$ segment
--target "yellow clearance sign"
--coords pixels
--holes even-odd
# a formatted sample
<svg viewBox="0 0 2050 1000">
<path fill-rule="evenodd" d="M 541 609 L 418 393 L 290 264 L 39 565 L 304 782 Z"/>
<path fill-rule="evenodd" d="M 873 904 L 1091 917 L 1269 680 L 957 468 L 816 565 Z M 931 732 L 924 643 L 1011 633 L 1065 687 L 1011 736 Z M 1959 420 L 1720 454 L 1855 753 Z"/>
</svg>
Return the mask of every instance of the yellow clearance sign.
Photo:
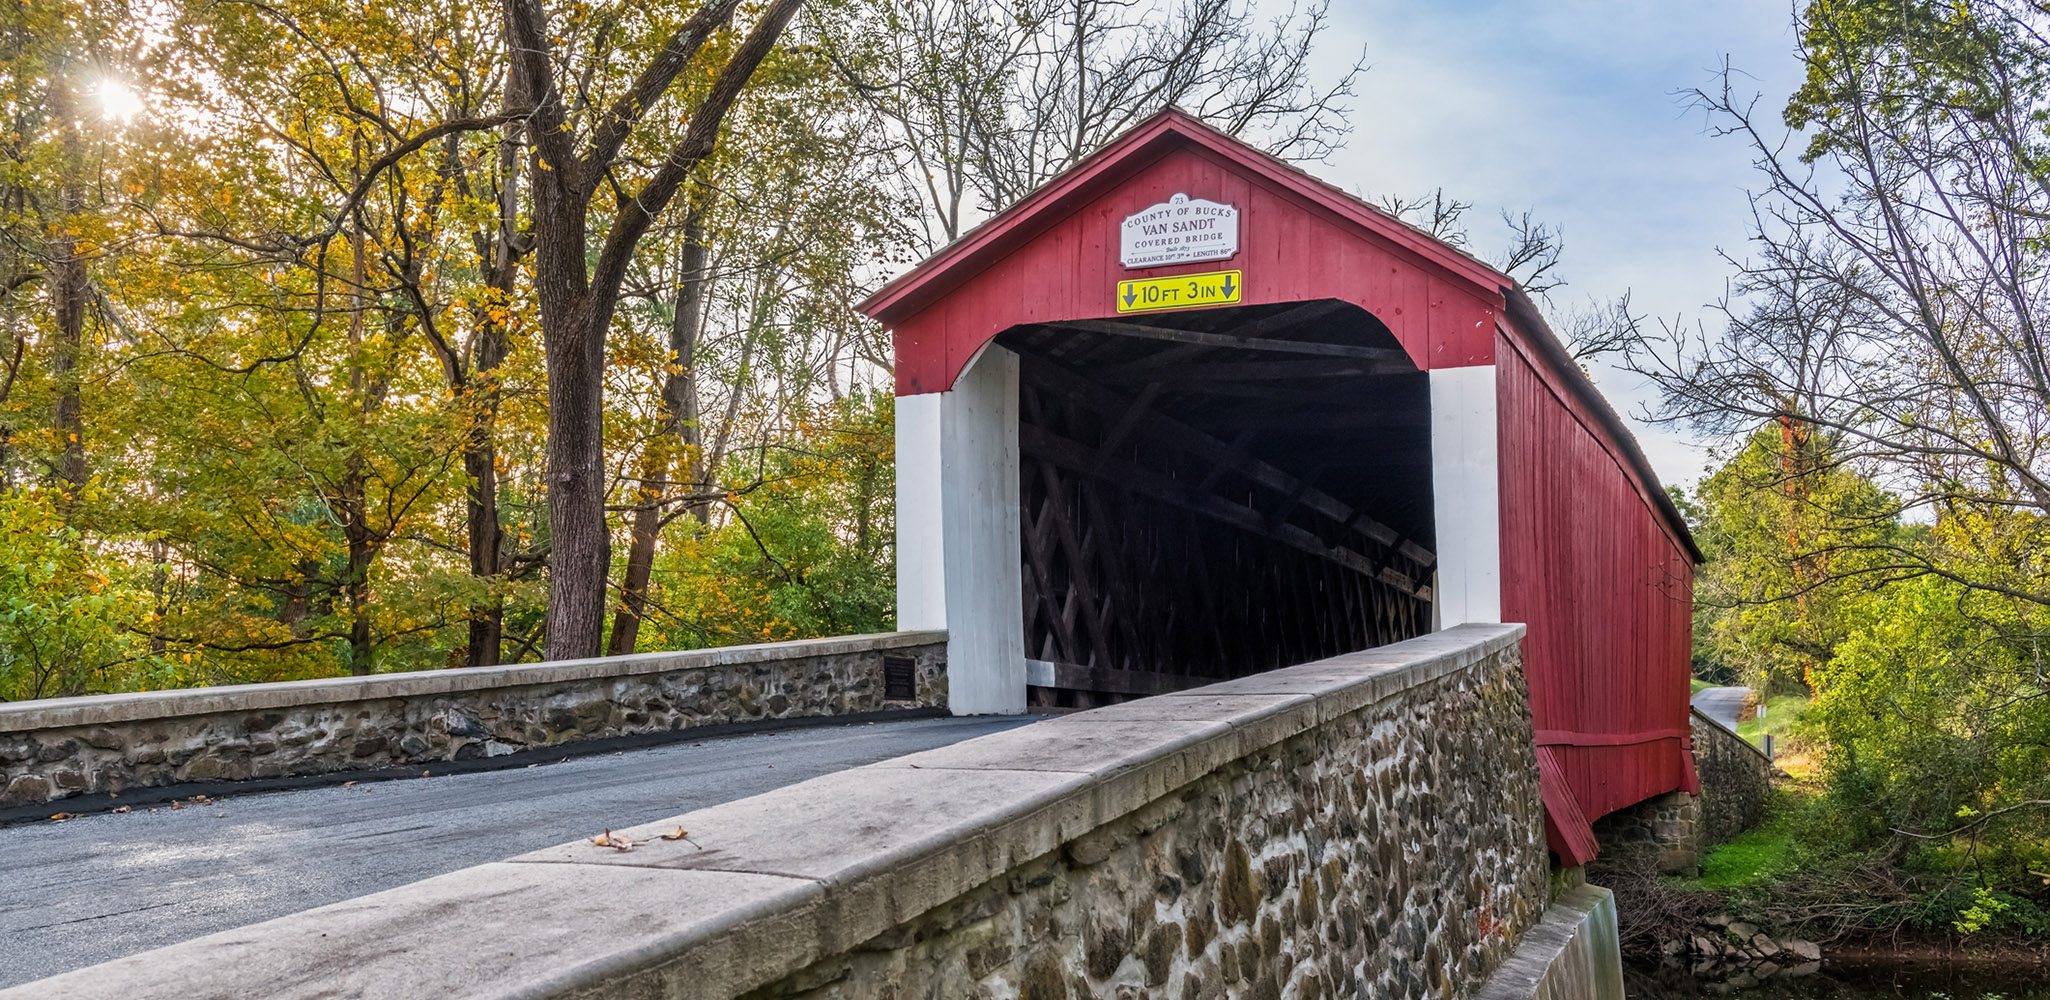
<svg viewBox="0 0 2050 1000">
<path fill-rule="evenodd" d="M 1119 282 L 1116 295 L 1116 311 L 1121 314 L 1239 303 L 1242 292 L 1242 273 L 1238 270 L 1223 271 L 1124 281 Z"/>
</svg>

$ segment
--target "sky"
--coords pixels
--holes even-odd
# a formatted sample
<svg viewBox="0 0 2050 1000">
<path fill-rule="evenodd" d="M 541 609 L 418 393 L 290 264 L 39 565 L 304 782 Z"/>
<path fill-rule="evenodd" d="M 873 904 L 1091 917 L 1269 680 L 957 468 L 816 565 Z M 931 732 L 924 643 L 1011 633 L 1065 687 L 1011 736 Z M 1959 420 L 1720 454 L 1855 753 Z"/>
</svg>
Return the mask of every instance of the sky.
<svg viewBox="0 0 2050 1000">
<path fill-rule="evenodd" d="M 1423 194 L 1441 186 L 1449 196 L 1471 203 L 1472 249 L 1486 257 L 1508 240 L 1499 212 L 1528 210 L 1563 233 L 1565 286 L 1552 294 L 1555 315 L 1587 301 L 1632 292 L 1635 313 L 1716 327 L 1710 307 L 1723 296 L 1731 269 L 1717 251 L 1743 257 L 1749 217 L 1747 189 L 1757 187 L 1748 151 L 1738 140 L 1710 136 L 1702 113 L 1688 109 L 1681 91 L 1712 85 L 1725 59 L 1739 74 L 1737 86 L 1763 94 L 1762 108 L 1777 109 L 1800 80 L 1787 0 L 1514 0 L 1336 0 L 1316 53 L 1329 79 L 1363 50 L 1371 67 L 1358 83 L 1348 143 L 1325 162 L 1303 164 L 1315 174 L 1366 197 Z M 1695 434 L 1640 419 L 1653 393 L 1632 373 L 1597 367 L 1594 380 L 1628 421 L 1664 481 L 1685 486 L 1699 479 L 1709 455 Z"/>
</svg>

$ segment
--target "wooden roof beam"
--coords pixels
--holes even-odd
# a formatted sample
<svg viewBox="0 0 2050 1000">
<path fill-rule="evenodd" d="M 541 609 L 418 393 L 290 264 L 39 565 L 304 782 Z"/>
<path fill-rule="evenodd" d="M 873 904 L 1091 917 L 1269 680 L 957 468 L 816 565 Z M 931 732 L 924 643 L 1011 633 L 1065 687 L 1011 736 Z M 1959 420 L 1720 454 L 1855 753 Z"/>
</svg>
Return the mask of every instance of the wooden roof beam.
<svg viewBox="0 0 2050 1000">
<path fill-rule="evenodd" d="M 1113 336 L 1132 337 L 1214 348 L 1247 350 L 1407 364 L 1410 360 L 1405 352 L 1396 348 L 1379 348 L 1348 344 L 1276 339 L 1250 335 L 1242 331 L 1232 334 L 1205 332 L 1111 320 L 1073 320 L 1040 324 L 1048 328 Z"/>
<path fill-rule="evenodd" d="M 1341 378 L 1412 372 L 1405 361 L 1402 367 L 1386 362 L 1356 359 L 1334 360 L 1234 362 L 1200 362 L 1171 365 L 1157 365 L 1144 362 L 1129 363 L 1108 369 L 1104 374 L 1114 382 L 1159 382 L 1181 384 L 1204 384 L 1222 382 Z"/>
<path fill-rule="evenodd" d="M 1379 430 L 1422 430 L 1429 426 L 1427 417 L 1369 412 L 1305 411 L 1284 406 L 1252 412 L 1243 410 L 1221 411 L 1212 410 L 1202 414 L 1202 424 L 1229 430 L 1250 429 L 1269 431 Z"/>
<path fill-rule="evenodd" d="M 1105 436 L 1098 452 L 1105 458 L 1112 456 L 1145 416 L 1160 392 L 1161 386 L 1157 383 L 1149 383 L 1132 402 Z"/>
</svg>

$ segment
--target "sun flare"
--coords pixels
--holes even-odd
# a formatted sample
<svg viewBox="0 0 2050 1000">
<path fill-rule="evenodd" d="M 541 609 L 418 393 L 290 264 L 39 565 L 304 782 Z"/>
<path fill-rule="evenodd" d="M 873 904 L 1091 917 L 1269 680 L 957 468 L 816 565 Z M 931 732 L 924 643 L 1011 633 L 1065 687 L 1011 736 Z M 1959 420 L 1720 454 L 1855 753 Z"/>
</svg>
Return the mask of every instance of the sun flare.
<svg viewBox="0 0 2050 1000">
<path fill-rule="evenodd" d="M 145 102 L 137 91 L 125 84 L 112 80 L 101 80 L 95 89 L 95 98 L 102 116 L 107 119 L 119 122 L 130 121 L 145 110 Z"/>
</svg>

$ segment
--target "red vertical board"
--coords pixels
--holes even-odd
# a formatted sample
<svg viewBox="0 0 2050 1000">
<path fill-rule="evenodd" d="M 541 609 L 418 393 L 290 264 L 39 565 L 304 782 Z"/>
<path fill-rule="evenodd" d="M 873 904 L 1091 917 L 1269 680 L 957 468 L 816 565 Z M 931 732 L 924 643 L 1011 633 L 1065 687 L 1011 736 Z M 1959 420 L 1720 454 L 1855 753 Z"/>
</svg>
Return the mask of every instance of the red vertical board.
<svg viewBox="0 0 2050 1000">
<path fill-rule="evenodd" d="M 1557 371 L 1515 329 L 1506 327 L 1496 346 L 1504 618 L 1528 625 L 1525 658 L 1535 727 L 1587 820 L 1692 783 L 1692 767 L 1686 749 L 1693 560 L 1647 492 L 1657 485 L 1642 482 L 1620 453 L 1621 446 L 1561 383 L 1581 374 Z"/>
</svg>

